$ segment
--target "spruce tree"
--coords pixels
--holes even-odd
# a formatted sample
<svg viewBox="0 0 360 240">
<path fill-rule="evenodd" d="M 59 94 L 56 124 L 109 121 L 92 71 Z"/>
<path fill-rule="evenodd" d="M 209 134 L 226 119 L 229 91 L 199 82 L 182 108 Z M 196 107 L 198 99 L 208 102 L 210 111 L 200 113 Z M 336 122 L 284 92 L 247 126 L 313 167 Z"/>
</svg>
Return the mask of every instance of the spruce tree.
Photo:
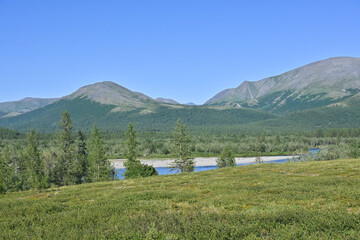
<svg viewBox="0 0 360 240">
<path fill-rule="evenodd" d="M 124 173 L 124 177 L 127 178 L 131 178 L 146 177 L 154 175 L 158 175 L 158 174 L 154 167 L 144 164 L 143 164 L 137 159 L 138 153 L 137 146 L 138 148 L 138 143 L 136 139 L 136 133 L 135 131 L 132 123 L 130 123 L 128 127 L 128 131 L 126 133 L 127 139 L 126 143 L 127 149 L 126 156 L 127 160 L 124 164 L 126 168 L 126 170 Z"/>
<path fill-rule="evenodd" d="M 89 170 L 88 179 L 93 182 L 108 180 L 111 180 L 113 177 L 113 169 L 111 166 L 110 162 L 106 159 L 105 154 L 103 147 L 103 142 L 100 135 L 98 128 L 94 125 L 91 135 L 88 141 L 88 152 Z"/>
<path fill-rule="evenodd" d="M 44 169 L 44 163 L 40 153 L 38 136 L 35 130 L 31 130 L 29 134 L 27 135 L 26 140 L 27 145 L 26 148 L 25 154 L 26 162 L 25 166 L 27 169 L 25 170 L 29 172 L 28 178 L 29 177 L 30 177 L 29 182 L 31 186 L 31 188 L 35 188 L 42 189 L 47 187 L 47 180 Z"/>
<path fill-rule="evenodd" d="M 58 142 L 60 150 L 59 152 L 58 161 L 56 169 L 56 173 L 58 177 L 58 184 L 62 186 L 71 184 L 75 182 L 75 179 L 73 175 L 73 171 L 74 171 L 73 167 L 74 163 L 73 159 L 74 155 L 74 147 L 73 145 L 74 141 L 72 135 L 72 128 L 73 128 L 69 112 L 66 111 L 61 113 L 60 127 L 62 128 L 62 131 L 59 133 Z"/>
<path fill-rule="evenodd" d="M 138 143 L 136 139 L 136 133 L 135 131 L 132 123 L 129 123 L 128 127 L 128 131 L 126 133 L 127 139 L 126 144 L 127 148 L 126 157 L 127 158 L 129 162 L 136 162 L 140 160 L 137 160 L 138 150 Z"/>
<path fill-rule="evenodd" d="M 231 151 L 227 145 L 223 150 L 221 154 L 220 158 L 217 159 L 217 165 L 219 168 L 226 167 L 235 166 L 235 160 Z"/>
<path fill-rule="evenodd" d="M 2 152 L 4 151 L 0 152 L 0 194 L 5 193 L 7 189 L 7 181 L 6 170 L 7 164 L 3 155 L 4 153 Z"/>
<path fill-rule="evenodd" d="M 11 154 L 10 153 L 10 149 L 6 146 L 5 146 L 0 156 L 0 183 L 0 193 L 4 193 L 10 189 L 14 188 L 14 182 L 15 172 L 16 168 L 12 160 Z"/>
<path fill-rule="evenodd" d="M 79 184 L 86 182 L 87 182 L 87 178 L 89 165 L 88 160 L 87 148 L 84 134 L 79 130 L 77 135 L 76 144 L 76 183 Z"/>
<path fill-rule="evenodd" d="M 174 161 L 172 165 L 172 169 L 177 170 L 181 172 L 190 172 L 194 171 L 194 167 L 195 163 L 191 157 L 191 141 L 189 132 L 188 128 L 186 128 L 185 124 L 182 124 L 180 119 L 178 119 L 175 127 L 174 128 L 172 135 L 172 141 L 174 148 L 174 153 L 175 153 L 177 157 L 175 161 Z"/>
</svg>

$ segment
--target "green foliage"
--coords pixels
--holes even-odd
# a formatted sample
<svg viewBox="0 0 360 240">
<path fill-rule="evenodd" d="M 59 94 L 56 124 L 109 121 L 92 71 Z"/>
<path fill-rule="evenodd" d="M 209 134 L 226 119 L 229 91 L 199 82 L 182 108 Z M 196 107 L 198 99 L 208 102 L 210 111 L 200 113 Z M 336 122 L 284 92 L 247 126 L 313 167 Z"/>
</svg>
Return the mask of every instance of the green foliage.
<svg viewBox="0 0 360 240">
<path fill-rule="evenodd" d="M 175 127 L 172 133 L 172 140 L 171 138 L 174 148 L 174 153 L 176 156 L 176 158 L 173 163 L 172 168 L 172 169 L 177 170 L 181 172 L 190 172 L 194 171 L 194 165 L 195 165 L 193 160 L 191 157 L 191 141 L 189 133 L 189 129 L 183 124 L 182 123 L 180 119 L 178 119 Z"/>
<path fill-rule="evenodd" d="M 72 123 L 69 111 L 61 112 L 61 119 L 59 124 L 63 130 L 59 133 L 58 143 L 59 147 L 59 154 L 57 166 L 56 170 L 57 179 L 57 183 L 62 186 L 72 184 L 75 182 L 73 174 L 74 166 L 74 140 L 72 134 L 72 127 L 73 129 Z"/>
<path fill-rule="evenodd" d="M 107 180 L 111 180 L 113 177 L 113 170 L 109 162 L 105 156 L 105 153 L 103 147 L 103 142 L 100 135 L 98 128 L 94 125 L 92 132 L 88 141 L 88 160 L 89 164 L 88 175 L 87 179 L 92 182 L 102 181 Z"/>
<path fill-rule="evenodd" d="M 320 128 L 324 130 L 326 129 L 343 128 L 360 128 L 360 122 L 357 120 L 360 119 L 360 103 L 355 103 L 348 106 L 337 106 L 325 107 L 303 111 L 290 114 L 282 117 L 278 119 L 272 119 L 261 122 L 253 123 L 248 125 L 249 128 L 256 128 L 268 131 L 277 131 L 286 130 L 289 132 L 295 132 L 301 130 L 315 130 Z"/>
<path fill-rule="evenodd" d="M 129 123 L 128 130 L 126 133 L 127 139 L 126 144 L 127 148 L 126 157 L 130 162 L 135 162 L 137 158 L 138 153 L 137 150 L 138 143 L 136 139 L 136 134 L 132 123 Z"/>
<path fill-rule="evenodd" d="M 89 132 L 94 124 L 105 131 L 125 131 L 129 122 L 132 122 L 135 126 L 142 131 L 169 131 L 173 128 L 173 124 L 180 116 L 188 126 L 195 127 L 201 129 L 205 126 L 210 128 L 214 127 L 217 128 L 220 126 L 231 127 L 246 123 L 259 121 L 274 118 L 275 115 L 257 110 L 247 109 L 217 109 L 199 106 L 183 106 L 180 108 L 172 108 L 159 106 L 151 111 L 140 109 L 128 111 L 111 111 L 117 107 L 113 105 L 106 105 L 94 102 L 87 99 L 78 98 L 71 100 L 61 100 L 55 103 L 12 118 L 0 118 L 0 126 L 16 129 L 23 132 L 28 131 L 33 128 L 40 132 L 55 132 L 57 128 L 56 124 L 59 112 L 68 111 L 71 115 L 74 128 Z"/>
<path fill-rule="evenodd" d="M 34 188 L 43 189 L 47 187 L 47 178 L 45 174 L 44 167 L 44 163 L 42 158 L 41 157 L 39 149 L 39 143 L 38 136 L 35 130 L 31 130 L 29 134 L 27 135 L 26 140 L 27 145 L 24 156 L 26 160 L 25 161 L 25 165 L 26 169 L 23 170 L 25 171 L 29 171 L 29 177 L 31 177 L 27 180 L 29 181 L 30 188 Z"/>
<path fill-rule="evenodd" d="M 360 232 L 359 218 L 360 176 L 357 171 L 360 167 L 360 160 L 338 160 L 336 161 L 289 163 L 254 165 L 220 169 L 209 171 L 140 179 L 86 184 L 75 186 L 49 189 L 42 192 L 34 191 L 11 193 L 0 196 L 0 238 L 9 239 L 148 239 L 154 238 L 165 239 L 358 239 Z"/>
<path fill-rule="evenodd" d="M 9 174 L 8 167 L 9 167 L 8 156 L 8 151 L 6 147 L 4 150 L 0 151 L 0 189 L 0 194 L 3 193 L 5 193 L 7 190 Z"/>
<path fill-rule="evenodd" d="M 221 153 L 220 159 L 219 157 L 217 160 L 217 166 L 220 168 L 227 167 L 231 167 L 236 165 L 235 159 L 231 151 L 228 146 L 226 146 Z"/>
<path fill-rule="evenodd" d="M 0 127 L 0 139 L 17 139 L 21 137 L 23 136 L 19 133 L 13 130 Z"/>
<path fill-rule="evenodd" d="M 88 181 L 87 178 L 88 178 L 89 170 L 89 165 L 87 149 L 85 137 L 83 133 L 79 130 L 77 135 L 76 144 L 76 164 L 77 168 L 75 172 L 76 178 L 76 183 L 78 184 L 83 183 Z"/>
<path fill-rule="evenodd" d="M 125 180 L 126 179 L 130 179 L 144 177 L 148 177 L 158 175 L 158 174 L 154 167 L 149 165 L 143 164 L 138 160 L 134 161 L 126 161 L 124 164 L 126 168 L 126 170 L 124 173 Z"/>
<path fill-rule="evenodd" d="M 127 149 L 126 154 L 127 160 L 124 164 L 126 168 L 126 171 L 124 172 L 124 176 L 126 179 L 143 177 L 147 177 L 155 175 L 159 175 L 158 174 L 154 167 L 143 164 L 137 159 L 138 151 L 137 149 L 138 143 L 136 139 L 136 133 L 132 124 L 131 122 L 128 126 L 128 130 L 126 133 L 127 139 L 126 143 Z"/>
<path fill-rule="evenodd" d="M 20 181 L 18 172 L 17 171 L 17 166 L 13 155 L 11 149 L 7 146 L 5 146 L 0 153 L 0 193 L 4 193 L 10 191 L 18 190 Z"/>
</svg>

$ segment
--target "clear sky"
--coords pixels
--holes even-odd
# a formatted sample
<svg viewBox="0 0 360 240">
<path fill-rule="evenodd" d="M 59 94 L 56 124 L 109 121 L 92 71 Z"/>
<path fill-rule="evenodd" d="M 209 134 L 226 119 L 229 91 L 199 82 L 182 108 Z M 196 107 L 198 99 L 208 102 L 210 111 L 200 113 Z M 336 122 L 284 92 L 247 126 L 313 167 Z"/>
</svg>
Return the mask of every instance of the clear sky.
<svg viewBox="0 0 360 240">
<path fill-rule="evenodd" d="M 71 93 L 82 86 L 101 81 L 113 81 L 131 90 L 144 93 L 153 98 L 159 97 L 172 98 L 182 103 L 191 102 L 201 104 L 223 89 L 239 86 L 244 80 L 253 81 L 279 74 L 311 62 L 337 56 L 347 56 L 360 57 L 360 0 L 300 0 L 268 1 L 250 0 L 246 1 L 234 0 L 105 0 L 0 0 L 0 102 L 16 100 L 26 97 L 60 97 Z"/>
</svg>

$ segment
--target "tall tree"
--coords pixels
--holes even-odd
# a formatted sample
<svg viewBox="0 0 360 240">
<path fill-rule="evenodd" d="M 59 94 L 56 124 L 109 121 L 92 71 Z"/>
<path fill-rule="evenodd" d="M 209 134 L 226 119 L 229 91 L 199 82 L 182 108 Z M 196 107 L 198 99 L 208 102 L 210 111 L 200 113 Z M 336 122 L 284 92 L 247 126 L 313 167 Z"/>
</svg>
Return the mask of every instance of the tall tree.
<svg viewBox="0 0 360 240">
<path fill-rule="evenodd" d="M 235 158 L 234 158 L 232 153 L 229 147 L 227 145 L 223 150 L 221 154 L 220 158 L 217 159 L 217 166 L 221 168 L 224 167 L 228 167 L 237 165 L 235 163 Z"/>
<path fill-rule="evenodd" d="M 89 180 L 94 182 L 99 181 L 109 180 L 112 179 L 113 175 L 113 170 L 109 161 L 106 159 L 105 154 L 103 147 L 103 143 L 98 129 L 95 124 L 88 142 L 88 149 L 89 171 Z"/>
<path fill-rule="evenodd" d="M 180 119 L 178 119 L 175 127 L 174 128 L 172 135 L 172 141 L 174 148 L 174 153 L 176 154 L 177 158 L 173 163 L 172 165 L 172 169 L 177 170 L 181 172 L 190 172 L 194 171 L 194 165 L 195 165 L 193 160 L 191 157 L 191 141 L 189 131 L 185 124 L 182 124 Z"/>
<path fill-rule="evenodd" d="M 14 165 L 11 157 L 10 150 L 6 145 L 0 155 L 0 193 L 3 193 L 14 187 L 14 183 L 15 171 L 16 169 Z"/>
<path fill-rule="evenodd" d="M 4 157 L 4 151 L 0 152 L 0 194 L 5 193 L 7 189 L 7 173 L 6 169 L 7 167 L 7 163 Z"/>
<path fill-rule="evenodd" d="M 136 133 L 135 131 L 132 123 L 130 123 L 128 127 L 128 131 L 126 133 L 127 139 L 126 144 L 127 148 L 126 155 L 127 160 L 124 164 L 126 168 L 126 170 L 124 173 L 124 177 L 127 178 L 131 178 L 146 177 L 154 175 L 158 175 L 158 174 L 154 167 L 144 164 L 143 164 L 137 159 L 138 153 L 138 143 L 136 139 Z"/>
<path fill-rule="evenodd" d="M 79 184 L 86 182 L 87 182 L 87 178 L 89 165 L 88 160 L 87 148 L 84 134 L 79 130 L 77 135 L 76 144 L 76 183 Z"/>
<path fill-rule="evenodd" d="M 130 162 L 135 162 L 139 160 L 137 160 L 138 150 L 138 143 L 136 139 L 136 133 L 135 131 L 132 123 L 129 123 L 128 127 L 128 131 L 126 133 L 127 139 L 126 144 L 127 148 L 126 157 Z"/>
<path fill-rule="evenodd" d="M 58 176 L 58 184 L 62 186 L 71 184 L 75 182 L 73 175 L 73 169 L 74 161 L 73 163 L 74 151 L 74 142 L 72 134 L 72 127 L 73 129 L 69 111 L 61 112 L 60 128 L 61 126 L 62 130 L 59 134 L 58 140 L 60 149 L 57 167 L 56 171 Z"/>
<path fill-rule="evenodd" d="M 44 163 L 40 153 L 38 136 L 35 130 L 31 130 L 29 134 L 26 137 L 26 142 L 27 144 L 25 154 L 27 171 L 30 173 L 29 176 L 30 177 L 29 181 L 31 185 L 31 188 L 35 188 L 42 189 L 47 187 L 47 180 L 44 169 Z"/>
</svg>

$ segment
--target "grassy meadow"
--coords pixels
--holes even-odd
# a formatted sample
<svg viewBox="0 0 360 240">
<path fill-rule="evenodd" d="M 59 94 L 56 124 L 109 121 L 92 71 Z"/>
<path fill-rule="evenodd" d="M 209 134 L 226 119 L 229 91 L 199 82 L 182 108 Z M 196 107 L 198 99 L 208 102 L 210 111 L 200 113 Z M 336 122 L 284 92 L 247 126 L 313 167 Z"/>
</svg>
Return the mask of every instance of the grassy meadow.
<svg viewBox="0 0 360 240">
<path fill-rule="evenodd" d="M 0 196 L 0 239 L 216 239 L 358 239 L 360 235 L 360 159 L 313 162 L 293 162 L 277 164 L 262 164 L 220 169 L 202 172 L 160 176 L 138 179 L 96 183 L 48 189 L 42 192 L 32 191 L 9 193 Z"/>
</svg>

